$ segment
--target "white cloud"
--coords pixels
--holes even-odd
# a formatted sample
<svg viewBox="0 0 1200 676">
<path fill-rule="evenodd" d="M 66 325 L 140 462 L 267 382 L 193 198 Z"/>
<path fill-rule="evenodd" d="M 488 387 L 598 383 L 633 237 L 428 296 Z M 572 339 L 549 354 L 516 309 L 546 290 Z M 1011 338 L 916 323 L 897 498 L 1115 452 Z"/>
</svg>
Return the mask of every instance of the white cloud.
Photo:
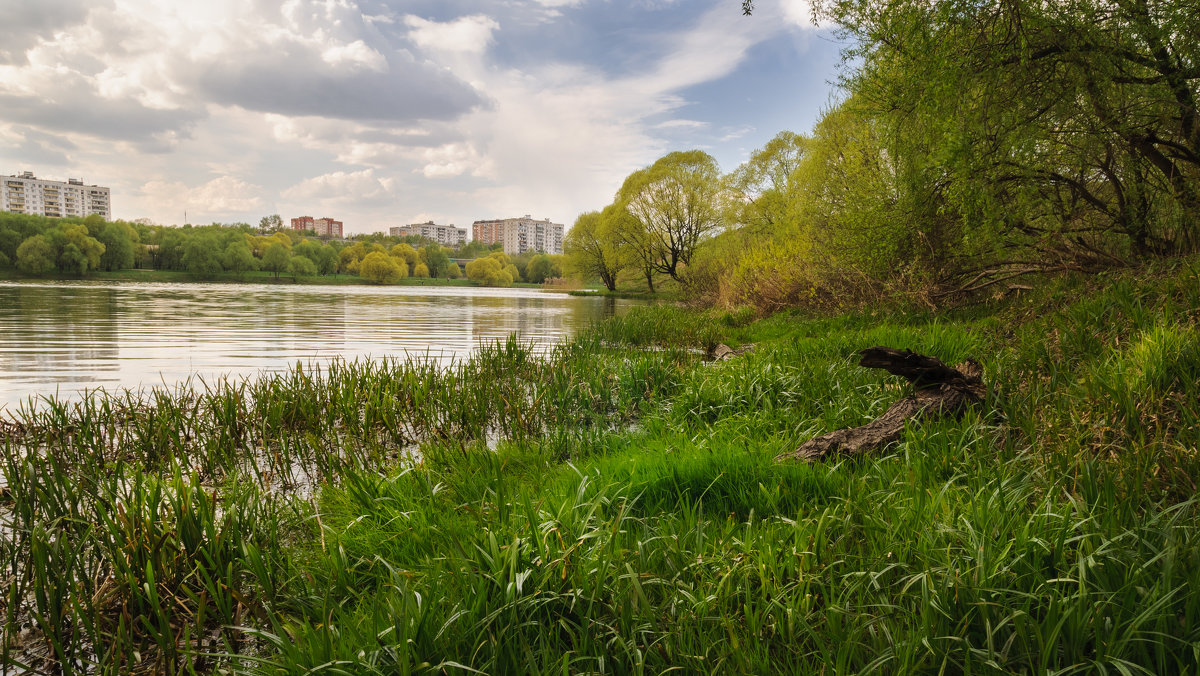
<svg viewBox="0 0 1200 676">
<path fill-rule="evenodd" d="M 605 31 L 618 31 L 626 17 L 635 37 L 610 46 L 592 23 L 563 21 L 553 34 L 541 21 L 585 4 L 585 0 L 519 0 L 436 3 L 437 20 L 398 12 L 375 0 L 207 0 L 199 4 L 166 0 L 55 1 L 80 5 L 69 13 L 29 13 L 26 33 L 0 25 L 0 92 L 0 146 L 17 170 L 50 168 L 113 186 L 116 216 L 177 223 L 185 207 L 191 221 L 250 220 L 272 211 L 293 215 L 320 210 L 344 219 L 351 233 L 398 223 L 398 217 L 467 223 L 476 218 L 531 213 L 569 223 L 577 212 L 606 204 L 625 175 L 685 141 L 716 144 L 750 132 L 690 102 L 695 85 L 717 81 L 745 65 L 754 45 L 781 34 L 806 32 L 807 0 L 762 0 L 753 19 L 742 20 L 732 0 L 650 1 L 585 9 L 610 12 Z"/>
<path fill-rule="evenodd" d="M 180 181 L 150 181 L 141 186 L 140 193 L 145 202 L 158 211 L 175 212 L 186 210 L 202 218 L 195 222 L 202 222 L 204 218 L 215 218 L 241 212 L 260 210 L 263 206 L 262 187 L 232 176 L 221 176 L 193 188 Z"/>
<path fill-rule="evenodd" d="M 722 142 L 728 142 L 742 138 L 756 130 L 752 125 L 741 125 L 734 127 L 723 129 L 724 134 L 718 139 Z"/>
<path fill-rule="evenodd" d="M 439 23 L 411 15 L 405 16 L 404 22 L 411 29 L 408 35 L 418 47 L 432 51 L 480 53 L 484 51 L 492 41 L 492 33 L 501 27 L 495 20 L 485 15 L 478 14 L 458 18 L 449 22 Z"/>
<path fill-rule="evenodd" d="M 393 190 L 396 184 L 392 178 L 377 178 L 373 169 L 352 172 L 333 172 L 307 179 L 281 192 L 283 198 L 296 202 L 319 203 L 323 205 L 336 204 L 343 205 L 366 201 L 375 202 L 387 202 L 394 198 Z"/>
<path fill-rule="evenodd" d="M 702 121 L 686 119 L 671 119 L 654 125 L 654 129 L 676 129 L 699 130 L 710 127 L 709 123 Z"/>
<path fill-rule="evenodd" d="M 427 178 L 445 178 L 457 176 L 469 172 L 475 176 L 486 176 L 491 166 L 483 159 L 473 145 L 469 143 L 451 143 L 439 147 L 426 149 L 420 154 L 425 163 L 420 171 Z"/>
<path fill-rule="evenodd" d="M 363 69 L 384 73 L 387 69 L 387 61 L 381 53 L 369 47 L 361 40 L 357 40 L 351 43 L 331 46 L 323 51 L 322 58 L 326 63 L 337 68 L 347 66 L 351 69 Z"/>
<path fill-rule="evenodd" d="M 813 20 L 813 8 L 810 0 L 780 0 L 782 13 L 785 20 L 794 25 L 806 28 L 815 28 L 816 24 Z"/>
</svg>

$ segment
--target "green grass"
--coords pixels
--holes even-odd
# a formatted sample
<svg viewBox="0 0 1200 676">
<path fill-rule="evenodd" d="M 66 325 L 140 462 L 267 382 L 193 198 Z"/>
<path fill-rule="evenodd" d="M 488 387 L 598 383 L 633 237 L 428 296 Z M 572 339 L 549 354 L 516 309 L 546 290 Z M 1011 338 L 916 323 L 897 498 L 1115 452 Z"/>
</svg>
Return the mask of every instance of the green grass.
<svg viewBox="0 0 1200 676">
<path fill-rule="evenodd" d="M 336 363 L 321 371 L 297 370 L 251 382 L 195 382 L 149 395 L 99 395 L 81 402 L 48 402 L 17 415 L 23 432 L 4 438 L 0 462 L 13 529 L 0 538 L 5 591 L 3 661 L 29 663 L 40 649 L 54 658 L 31 665 L 48 672 L 330 674 L 482 673 L 951 673 L 955 674 L 1196 673 L 1200 665 L 1200 516 L 1195 498 L 1200 417 L 1200 263 L 1188 259 L 1118 276 L 1048 278 L 1032 296 L 946 313 L 872 312 L 822 318 L 786 312 L 757 322 L 746 312 L 709 315 L 667 307 L 638 308 L 540 357 L 513 338 L 443 370 L 416 360 Z M 875 417 L 904 392 L 893 377 L 856 367 L 855 351 L 876 344 L 911 348 L 953 362 L 973 355 L 984 363 L 989 400 L 960 418 L 910 426 L 902 440 L 874 456 L 813 464 L 775 463 L 774 456 L 821 432 Z M 729 362 L 705 364 L 700 353 L 717 342 L 757 348 Z"/>
</svg>

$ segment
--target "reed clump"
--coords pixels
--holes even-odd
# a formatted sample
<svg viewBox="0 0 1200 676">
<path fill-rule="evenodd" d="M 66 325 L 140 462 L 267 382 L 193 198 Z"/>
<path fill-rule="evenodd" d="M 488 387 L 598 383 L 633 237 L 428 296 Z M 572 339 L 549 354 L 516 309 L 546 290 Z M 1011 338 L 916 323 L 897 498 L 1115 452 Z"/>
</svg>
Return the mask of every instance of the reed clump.
<svg viewBox="0 0 1200 676">
<path fill-rule="evenodd" d="M 515 339 L 480 346 L 476 355 L 447 367 L 416 359 L 340 362 L 242 381 L 191 382 L 174 389 L 47 401 L 19 412 L 3 439 L 4 664 L 47 673 L 694 673 L 1194 673 L 1200 666 L 1200 517 L 1196 505 L 1200 264 L 1185 259 L 1155 270 L 1105 277 L 1048 279 L 1030 296 L 940 315 L 874 312 L 819 318 L 783 313 L 759 321 L 662 307 L 638 309 L 541 354 Z M 776 464 L 773 457 L 815 434 L 875 417 L 902 393 L 889 377 L 853 365 L 854 351 L 875 344 L 903 346 L 953 362 L 972 356 L 985 363 L 989 401 L 962 418 L 915 425 L 879 456 L 825 464 Z M 716 341 L 758 347 L 728 362 L 704 363 L 701 354 Z"/>
</svg>

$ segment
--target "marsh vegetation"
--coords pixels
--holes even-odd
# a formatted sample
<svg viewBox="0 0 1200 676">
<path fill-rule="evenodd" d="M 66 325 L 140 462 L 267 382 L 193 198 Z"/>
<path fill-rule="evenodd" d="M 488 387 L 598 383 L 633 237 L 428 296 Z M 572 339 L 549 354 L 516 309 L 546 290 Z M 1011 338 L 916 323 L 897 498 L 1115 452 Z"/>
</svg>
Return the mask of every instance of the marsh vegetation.
<svg viewBox="0 0 1200 676">
<path fill-rule="evenodd" d="M 337 362 L 318 370 L 298 369 L 248 382 L 194 382 L 145 394 L 100 394 L 75 402 L 46 401 L 5 423 L 0 464 L 3 482 L 3 664 L 33 671 L 72 673 L 657 673 L 662 671 L 788 673 L 1187 673 L 1196 670 L 1200 623 L 1200 519 L 1195 501 L 1200 383 L 1200 262 L 1192 258 L 1142 273 L 1049 279 L 1030 295 L 938 316 L 902 310 L 821 318 L 793 312 L 750 323 L 748 313 L 709 314 L 657 306 L 614 318 L 539 357 L 516 339 L 492 343 L 445 369 L 416 360 Z M 893 378 L 855 366 L 853 352 L 875 344 L 903 346 L 953 362 L 972 356 L 982 360 L 990 388 L 986 404 L 961 418 L 910 426 L 900 441 L 876 456 L 832 463 L 775 463 L 774 456 L 821 432 L 875 418 L 898 394 Z M 758 347 L 728 362 L 704 363 L 701 352 L 718 341 Z"/>
</svg>

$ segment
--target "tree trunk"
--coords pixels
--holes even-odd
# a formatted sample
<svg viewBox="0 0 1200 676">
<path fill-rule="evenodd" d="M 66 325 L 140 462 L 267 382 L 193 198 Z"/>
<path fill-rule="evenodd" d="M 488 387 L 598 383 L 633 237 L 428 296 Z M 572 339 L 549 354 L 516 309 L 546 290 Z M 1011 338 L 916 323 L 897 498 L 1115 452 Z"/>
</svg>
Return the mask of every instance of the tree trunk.
<svg viewBox="0 0 1200 676">
<path fill-rule="evenodd" d="M 977 361 L 969 360 L 952 368 L 935 358 L 904 350 L 882 347 L 873 347 L 861 351 L 860 367 L 879 368 L 908 379 L 917 390 L 891 405 L 882 416 L 864 426 L 833 431 L 808 440 L 793 451 L 780 454 L 775 460 L 816 460 L 832 455 L 858 455 L 879 449 L 900 438 L 908 420 L 932 419 L 948 415 L 958 416 L 969 405 L 983 400 L 986 390 L 981 378 L 983 369 Z"/>
</svg>

